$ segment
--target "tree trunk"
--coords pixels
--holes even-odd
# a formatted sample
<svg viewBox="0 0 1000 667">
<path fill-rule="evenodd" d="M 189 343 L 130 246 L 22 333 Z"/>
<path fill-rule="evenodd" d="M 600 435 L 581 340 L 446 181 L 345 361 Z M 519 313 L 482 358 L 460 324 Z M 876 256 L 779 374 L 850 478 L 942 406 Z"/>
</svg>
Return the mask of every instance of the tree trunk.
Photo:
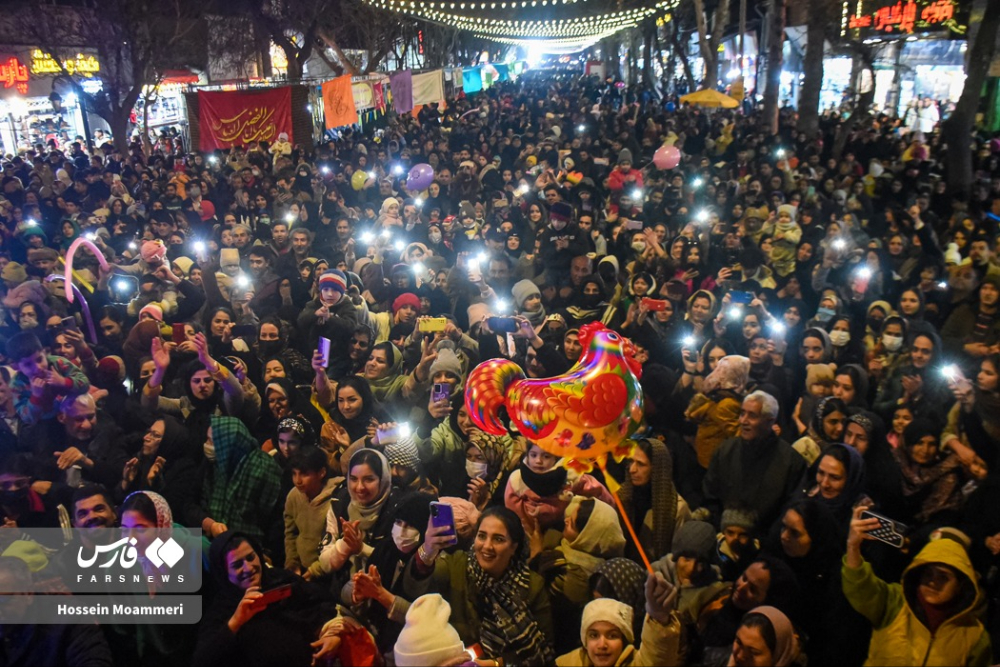
<svg viewBox="0 0 1000 667">
<path fill-rule="evenodd" d="M 109 117 L 103 118 L 108 122 L 112 135 L 115 148 L 123 155 L 128 155 L 128 130 L 131 108 L 118 108 L 113 110 Z"/>
<path fill-rule="evenodd" d="M 769 6 L 767 15 L 768 25 L 768 36 L 767 75 L 763 103 L 763 109 L 761 119 L 761 129 L 773 135 L 778 132 L 779 95 L 783 60 L 782 50 L 784 41 L 785 13 L 785 0 L 769 0 Z"/>
<path fill-rule="evenodd" d="M 860 90 L 860 83 L 864 70 L 868 70 L 871 77 L 871 84 L 867 90 L 855 94 L 855 103 L 847 120 L 840 125 L 835 136 L 832 152 L 832 157 L 839 161 L 849 138 L 856 126 L 861 122 L 870 119 L 869 109 L 875 97 L 875 81 L 874 60 L 872 54 L 868 48 L 862 46 L 855 56 L 857 66 L 852 68 L 852 87 Z"/>
<path fill-rule="evenodd" d="M 696 83 L 684 45 L 679 39 L 680 28 L 678 24 L 677 28 L 670 33 L 671 43 L 673 52 L 678 54 L 680 60 L 687 84 L 689 93 L 697 90 Z"/>
<path fill-rule="evenodd" d="M 945 159 L 949 191 L 953 194 L 970 195 L 973 179 L 971 137 L 984 83 L 996 49 L 997 36 L 1000 29 L 1000 2 L 992 0 L 987 2 L 975 41 L 971 46 L 968 58 L 967 75 L 962 94 L 953 113 L 942 125 L 942 137 L 947 146 Z"/>
<path fill-rule="evenodd" d="M 815 136 L 819 128 L 820 98 L 824 68 L 824 46 L 829 0 L 810 0 L 807 33 L 807 45 L 803 64 L 804 78 L 799 97 L 798 109 L 799 115 L 797 129 L 811 138 Z"/>
</svg>

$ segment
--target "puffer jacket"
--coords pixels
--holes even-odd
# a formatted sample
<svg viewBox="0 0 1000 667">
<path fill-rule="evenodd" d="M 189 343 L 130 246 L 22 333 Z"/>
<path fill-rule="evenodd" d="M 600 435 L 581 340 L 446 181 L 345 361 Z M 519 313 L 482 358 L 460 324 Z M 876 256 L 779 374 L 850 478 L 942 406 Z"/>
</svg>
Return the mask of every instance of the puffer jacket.
<svg viewBox="0 0 1000 667">
<path fill-rule="evenodd" d="M 876 577 L 869 563 L 864 562 L 860 568 L 851 568 L 844 564 L 842 574 L 844 593 L 851 605 L 871 622 L 874 628 L 865 665 L 917 665 L 926 667 L 993 664 L 990 639 L 983 625 L 973 613 L 981 594 L 975 572 L 965 550 L 958 543 L 948 539 L 938 539 L 924 547 L 903 574 L 902 583 L 889 584 Z M 961 577 L 960 611 L 947 619 L 932 633 L 926 624 L 917 596 L 921 567 L 931 563 L 942 563 L 957 569 Z"/>
<path fill-rule="evenodd" d="M 738 419 L 742 406 L 742 401 L 731 392 L 727 391 L 714 392 L 711 397 L 700 393 L 694 396 L 686 412 L 686 418 L 698 424 L 695 445 L 699 463 L 703 468 L 707 468 L 716 449 L 725 441 L 736 436 L 739 428 Z"/>
</svg>

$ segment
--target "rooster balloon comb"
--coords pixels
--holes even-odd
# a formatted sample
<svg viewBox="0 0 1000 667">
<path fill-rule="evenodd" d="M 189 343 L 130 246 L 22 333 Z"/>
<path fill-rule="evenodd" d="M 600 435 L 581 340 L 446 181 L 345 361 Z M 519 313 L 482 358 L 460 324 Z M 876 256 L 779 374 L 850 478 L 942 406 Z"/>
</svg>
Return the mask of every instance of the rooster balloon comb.
<svg viewBox="0 0 1000 667">
<path fill-rule="evenodd" d="M 476 426 L 488 433 L 502 436 L 506 431 L 501 416 L 501 408 L 505 409 L 512 423 L 522 435 L 548 452 L 565 460 L 567 465 L 582 471 L 590 471 L 594 463 L 610 454 L 619 460 L 629 454 L 633 443 L 628 439 L 641 425 L 643 418 L 643 399 L 639 381 L 641 366 L 634 356 L 635 350 L 632 341 L 596 322 L 581 327 L 579 337 L 583 352 L 578 362 L 564 375 L 542 379 L 528 379 L 518 365 L 508 359 L 494 359 L 479 364 L 468 377 L 465 401 L 469 415 Z"/>
</svg>

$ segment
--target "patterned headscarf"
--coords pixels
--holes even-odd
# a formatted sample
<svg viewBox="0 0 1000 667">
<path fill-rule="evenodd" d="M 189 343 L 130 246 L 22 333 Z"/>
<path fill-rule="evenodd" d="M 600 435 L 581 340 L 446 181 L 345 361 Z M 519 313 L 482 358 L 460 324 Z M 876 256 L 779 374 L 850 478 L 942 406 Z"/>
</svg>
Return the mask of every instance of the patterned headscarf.
<svg viewBox="0 0 1000 667">
<path fill-rule="evenodd" d="M 504 472 L 508 457 L 509 448 L 505 439 L 484 432 L 474 428 L 469 434 L 469 446 L 474 446 L 482 452 L 487 465 L 486 479 L 489 483 L 488 493 L 491 498 Z"/>
<path fill-rule="evenodd" d="M 720 360 L 715 369 L 704 379 L 702 390 L 705 395 L 720 389 L 729 390 L 739 394 L 744 392 L 749 379 L 750 365 L 750 360 L 746 357 L 738 355 L 728 355 Z"/>
<path fill-rule="evenodd" d="M 157 493 L 149 491 L 137 491 L 127 496 L 122 506 L 126 505 L 133 496 L 142 495 L 146 496 L 153 503 L 156 513 L 156 520 L 157 528 L 172 528 L 173 522 L 172 511 L 167 501 L 164 497 Z"/>
</svg>

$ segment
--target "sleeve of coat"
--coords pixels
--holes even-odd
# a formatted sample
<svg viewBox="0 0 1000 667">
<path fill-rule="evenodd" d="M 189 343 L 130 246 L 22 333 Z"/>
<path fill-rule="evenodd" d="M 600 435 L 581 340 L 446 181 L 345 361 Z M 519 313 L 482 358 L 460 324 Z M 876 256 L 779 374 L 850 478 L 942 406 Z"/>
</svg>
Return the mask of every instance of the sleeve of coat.
<svg viewBox="0 0 1000 667">
<path fill-rule="evenodd" d="M 669 624 L 662 624 L 647 615 L 644 622 L 640 647 L 636 654 L 632 664 L 636 667 L 673 667 L 679 665 L 679 653 L 681 624 L 676 610 L 671 615 Z"/>
<path fill-rule="evenodd" d="M 847 565 L 845 555 L 842 568 L 842 583 L 845 596 L 853 608 L 868 619 L 876 630 L 885 627 L 894 619 L 904 604 L 902 588 L 899 584 L 888 584 L 876 576 L 868 562 L 864 561 L 860 568 L 852 568 Z"/>
<path fill-rule="evenodd" d="M 66 665 L 70 667 L 110 667 L 114 664 L 110 649 L 102 631 L 96 624 L 92 623 L 88 625 L 70 625 L 67 631 L 68 637 L 65 653 Z"/>
</svg>

